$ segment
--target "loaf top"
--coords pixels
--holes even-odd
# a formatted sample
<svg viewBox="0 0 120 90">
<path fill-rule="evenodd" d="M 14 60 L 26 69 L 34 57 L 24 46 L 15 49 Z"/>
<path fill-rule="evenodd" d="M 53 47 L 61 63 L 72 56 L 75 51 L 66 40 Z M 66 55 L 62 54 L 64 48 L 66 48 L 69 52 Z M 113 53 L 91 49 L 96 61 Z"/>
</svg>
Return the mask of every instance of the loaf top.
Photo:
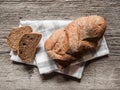
<svg viewBox="0 0 120 90">
<path fill-rule="evenodd" d="M 106 27 L 106 22 L 104 18 L 100 16 L 95 15 L 91 15 L 91 16 L 84 17 L 80 17 L 76 19 L 69 24 L 63 29 L 55 30 L 57 31 L 53 32 L 51 36 L 46 40 L 45 44 L 45 48 L 49 56 L 58 64 L 64 66 L 66 66 L 75 61 L 79 58 L 85 53 L 89 50 L 96 48 L 98 42 L 103 35 L 105 31 Z"/>
<path fill-rule="evenodd" d="M 79 47 L 80 47 L 82 41 L 85 41 L 86 43 L 86 41 L 90 43 L 94 43 L 93 49 L 94 48 L 95 48 L 97 44 L 97 43 L 99 40 L 103 35 L 105 31 L 106 26 L 106 22 L 104 18 L 100 16 L 94 15 L 91 16 L 83 17 L 78 18 L 65 27 L 66 34 L 68 38 L 69 44 L 69 50 L 66 52 L 71 53 L 77 52 L 79 51 Z"/>
</svg>

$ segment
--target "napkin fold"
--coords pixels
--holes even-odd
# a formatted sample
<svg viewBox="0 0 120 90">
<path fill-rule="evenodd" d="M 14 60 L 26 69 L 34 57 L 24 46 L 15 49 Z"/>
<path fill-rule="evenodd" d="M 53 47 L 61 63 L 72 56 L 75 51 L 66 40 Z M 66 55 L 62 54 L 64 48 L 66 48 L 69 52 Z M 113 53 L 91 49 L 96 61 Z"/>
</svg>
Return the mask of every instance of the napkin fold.
<svg viewBox="0 0 120 90">
<path fill-rule="evenodd" d="M 76 62 L 72 64 L 68 67 L 60 71 L 58 69 L 54 61 L 50 59 L 50 58 L 47 54 L 44 47 L 44 43 L 48 37 L 52 34 L 52 32 L 60 28 L 64 28 L 67 24 L 71 22 L 71 20 L 21 20 L 20 22 L 20 26 L 24 26 L 28 25 L 32 27 L 34 33 L 35 32 L 40 32 L 42 34 L 42 38 L 39 44 L 39 48 L 37 49 L 37 53 L 36 53 L 34 62 L 30 64 L 32 65 L 36 65 L 38 67 L 40 74 L 46 74 L 54 71 L 60 73 L 74 77 L 80 79 L 82 77 L 83 69 L 84 71 L 85 62 L 96 58 L 101 57 L 105 55 L 109 54 L 109 50 L 106 42 L 105 37 L 102 38 L 97 47 L 97 48 L 88 52 Z M 10 60 L 22 63 L 24 63 L 19 57 L 16 53 L 11 50 L 10 54 L 11 56 Z"/>
</svg>

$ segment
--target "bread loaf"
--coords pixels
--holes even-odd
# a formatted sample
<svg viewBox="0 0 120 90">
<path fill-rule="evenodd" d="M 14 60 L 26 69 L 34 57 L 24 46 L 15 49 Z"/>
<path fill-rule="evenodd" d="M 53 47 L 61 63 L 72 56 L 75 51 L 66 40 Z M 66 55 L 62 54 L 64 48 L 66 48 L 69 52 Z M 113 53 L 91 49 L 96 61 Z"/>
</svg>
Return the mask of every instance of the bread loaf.
<svg viewBox="0 0 120 90">
<path fill-rule="evenodd" d="M 18 55 L 21 59 L 23 61 L 26 63 L 30 63 L 33 62 L 36 51 L 36 49 L 42 36 L 41 34 L 37 33 L 30 33 L 28 34 L 24 34 L 19 43 Z"/>
<path fill-rule="evenodd" d="M 96 48 L 98 42 L 103 35 L 105 31 L 106 27 L 106 22 L 104 18 L 100 16 L 95 15 L 91 15 L 91 16 L 77 18 L 77 19 L 73 21 L 69 24 L 63 29 L 55 30 L 57 31 L 53 32 L 51 36 L 46 40 L 45 44 L 45 48 L 49 56 L 58 64 L 64 67 L 65 66 L 67 66 L 78 59 L 79 58 L 80 58 L 82 54 L 84 54 L 89 50 Z"/>
<path fill-rule="evenodd" d="M 29 33 L 33 32 L 32 31 L 32 28 L 29 26 L 22 26 L 24 27 L 16 28 L 12 29 L 10 33 L 7 38 L 7 42 L 9 46 L 13 51 L 17 51 L 18 50 L 19 42 L 23 35 Z"/>
</svg>

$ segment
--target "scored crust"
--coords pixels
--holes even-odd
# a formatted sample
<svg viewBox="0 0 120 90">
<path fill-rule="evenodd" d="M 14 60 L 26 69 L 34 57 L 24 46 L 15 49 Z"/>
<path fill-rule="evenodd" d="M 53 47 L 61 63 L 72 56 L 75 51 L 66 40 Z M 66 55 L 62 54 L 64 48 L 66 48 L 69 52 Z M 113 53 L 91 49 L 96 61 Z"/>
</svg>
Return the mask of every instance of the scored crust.
<svg viewBox="0 0 120 90">
<path fill-rule="evenodd" d="M 45 48 L 49 56 L 55 61 L 56 61 L 57 65 L 59 62 L 59 65 L 63 65 L 64 63 L 64 67 L 65 66 L 72 61 L 73 61 L 77 58 L 70 56 L 72 55 L 66 54 L 66 52 L 68 49 L 68 40 L 66 36 L 65 30 L 64 29 L 60 29 L 55 31 L 54 31 L 51 36 L 47 39 L 44 45 L 45 45 Z"/>
<path fill-rule="evenodd" d="M 73 53 L 79 52 L 80 47 L 82 43 L 81 42 L 81 41 L 85 41 L 94 43 L 96 45 L 100 38 L 102 37 L 106 27 L 106 21 L 101 16 L 93 15 L 92 16 L 82 17 L 78 18 L 72 22 L 67 26 L 66 27 L 65 29 L 67 37 L 68 37 L 69 43 L 69 48 L 67 52 L 68 53 L 72 54 Z"/>
<path fill-rule="evenodd" d="M 26 63 L 30 63 L 33 62 L 36 51 L 36 49 L 39 43 L 42 36 L 41 34 L 37 33 L 31 33 L 27 34 L 23 35 L 23 36 L 20 41 L 19 44 L 19 48 L 18 55 L 22 60 L 23 61 Z"/>
<path fill-rule="evenodd" d="M 32 31 L 32 28 L 29 26 L 22 26 L 24 27 L 16 28 L 12 29 L 10 32 L 10 33 L 7 38 L 7 42 L 9 46 L 13 51 L 17 51 L 18 50 L 19 42 L 23 35 L 29 33 L 33 32 Z"/>
<path fill-rule="evenodd" d="M 57 62 L 58 66 L 60 65 L 64 66 L 63 67 L 68 65 L 80 58 L 83 54 L 92 49 L 96 48 L 98 42 L 103 35 L 105 31 L 106 27 L 106 22 L 104 18 L 100 16 L 95 15 L 91 15 L 91 16 L 77 18 L 77 19 L 73 21 L 69 24 L 63 29 L 56 30 L 46 41 L 45 44 L 45 48 L 49 56 L 56 62 Z"/>
</svg>

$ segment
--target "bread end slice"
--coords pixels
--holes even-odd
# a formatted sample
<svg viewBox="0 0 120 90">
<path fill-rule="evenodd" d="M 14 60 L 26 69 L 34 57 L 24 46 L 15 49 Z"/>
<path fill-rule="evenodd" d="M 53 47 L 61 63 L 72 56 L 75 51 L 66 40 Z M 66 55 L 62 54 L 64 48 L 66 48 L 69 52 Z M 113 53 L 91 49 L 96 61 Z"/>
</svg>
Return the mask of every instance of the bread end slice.
<svg viewBox="0 0 120 90">
<path fill-rule="evenodd" d="M 7 43 L 9 46 L 13 51 L 17 51 L 18 49 L 19 42 L 23 35 L 29 33 L 33 32 L 32 31 L 32 28 L 29 26 L 22 26 L 24 27 L 16 28 L 12 29 L 10 33 L 7 38 Z"/>
<path fill-rule="evenodd" d="M 36 49 L 42 36 L 41 34 L 37 33 L 31 33 L 27 34 L 23 35 L 23 36 L 20 41 L 19 44 L 19 48 L 18 55 L 22 60 L 22 61 L 26 63 L 30 63 L 34 61 L 35 53 L 36 53 Z"/>
</svg>

